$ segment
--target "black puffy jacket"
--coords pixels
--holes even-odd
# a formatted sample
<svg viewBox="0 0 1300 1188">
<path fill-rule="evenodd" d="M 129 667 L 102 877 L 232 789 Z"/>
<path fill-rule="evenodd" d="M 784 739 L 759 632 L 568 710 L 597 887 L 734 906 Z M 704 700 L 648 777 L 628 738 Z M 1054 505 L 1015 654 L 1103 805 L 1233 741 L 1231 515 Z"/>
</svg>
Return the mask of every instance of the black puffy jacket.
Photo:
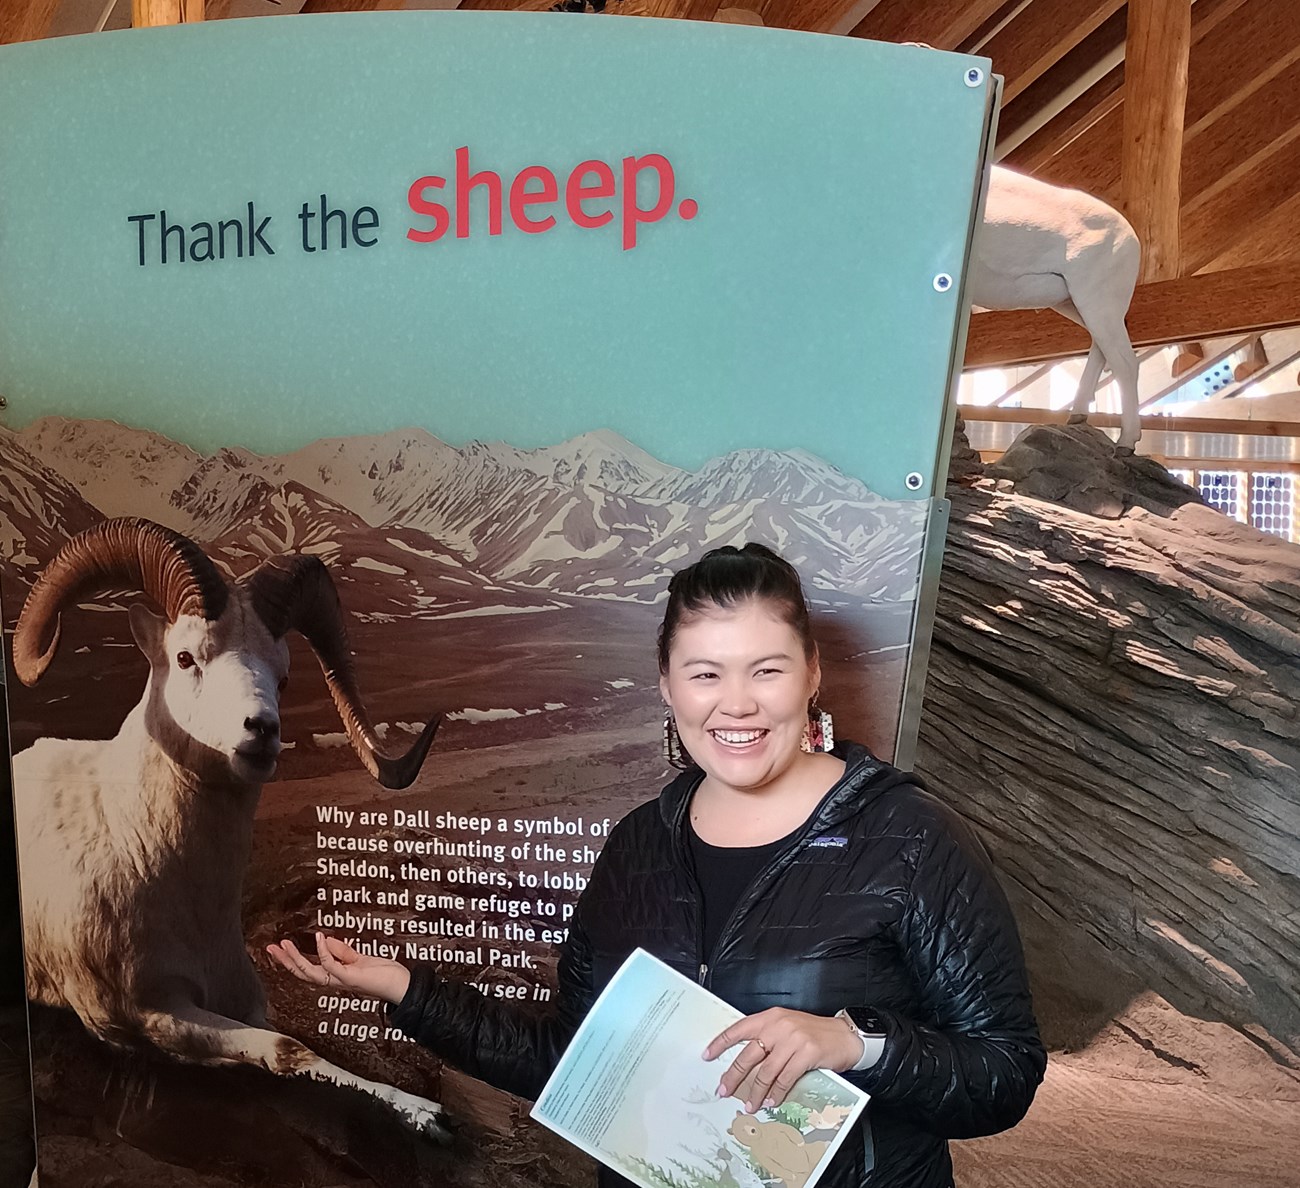
<svg viewBox="0 0 1300 1188">
<path fill-rule="evenodd" d="M 535 1099 L 591 1003 L 631 950 L 641 946 L 747 1014 L 777 1005 L 829 1016 L 844 1006 L 876 1013 L 887 1032 L 883 1055 L 871 1069 L 845 1075 L 871 1094 L 867 1126 L 846 1141 L 818 1188 L 947 1188 L 953 1181 L 946 1139 L 985 1135 L 1009 1127 L 1025 1115 L 1047 1062 L 1033 1017 L 1020 942 L 1013 918 L 983 849 L 960 818 L 919 786 L 914 777 L 882 763 L 857 744 L 843 744 L 834 751 L 848 765 L 791 845 L 776 857 L 742 897 L 711 955 L 700 953 L 700 908 L 683 835 L 688 800 L 703 776 L 696 770 L 676 778 L 656 800 L 636 808 L 611 832 L 581 897 L 559 962 L 558 1014 L 544 1021 L 530 1020 L 460 984 L 442 981 L 428 967 L 418 967 L 392 1021 L 443 1057 L 486 1082 Z M 602 1171 L 602 1187 L 627 1183 Z"/>
</svg>

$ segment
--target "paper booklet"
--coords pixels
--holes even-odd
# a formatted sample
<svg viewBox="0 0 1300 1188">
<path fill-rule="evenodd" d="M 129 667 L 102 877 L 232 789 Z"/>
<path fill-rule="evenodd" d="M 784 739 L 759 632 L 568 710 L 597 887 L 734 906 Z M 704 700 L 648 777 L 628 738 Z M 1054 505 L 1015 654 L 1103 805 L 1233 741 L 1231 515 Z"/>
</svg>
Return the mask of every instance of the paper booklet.
<svg viewBox="0 0 1300 1188">
<path fill-rule="evenodd" d="M 868 1095 L 833 1073 L 817 1069 L 800 1078 L 782 1105 L 748 1114 L 743 1100 L 716 1097 L 717 1084 L 743 1044 L 708 1063 L 701 1056 L 707 1044 L 742 1013 L 641 949 L 634 951 L 599 996 L 537 1100 L 531 1116 L 642 1188 L 813 1188 L 867 1103 Z"/>
</svg>

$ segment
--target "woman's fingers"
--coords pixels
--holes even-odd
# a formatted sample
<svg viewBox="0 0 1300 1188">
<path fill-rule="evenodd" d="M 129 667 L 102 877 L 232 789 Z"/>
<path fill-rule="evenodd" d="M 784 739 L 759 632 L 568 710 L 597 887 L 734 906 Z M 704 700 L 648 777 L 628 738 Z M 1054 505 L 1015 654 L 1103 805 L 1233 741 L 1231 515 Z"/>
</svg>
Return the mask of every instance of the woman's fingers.
<svg viewBox="0 0 1300 1188">
<path fill-rule="evenodd" d="M 305 957 L 290 940 L 286 939 L 268 946 L 268 952 L 285 968 L 301 980 L 317 984 L 326 984 L 327 979 L 325 971 Z"/>
<path fill-rule="evenodd" d="M 747 1046 L 733 1063 L 719 1087 L 719 1096 L 735 1096 L 744 1103 L 748 1112 L 754 1113 L 763 1108 L 774 1108 L 782 1103 L 796 1082 L 811 1066 L 797 1048 L 785 1043 L 768 1052 L 758 1040 Z M 756 1048 L 757 1056 L 749 1055 Z"/>
<path fill-rule="evenodd" d="M 784 1101 L 798 1079 L 812 1068 L 842 1069 L 851 1067 L 860 1054 L 861 1044 L 839 1019 L 780 1008 L 772 1008 L 737 1021 L 715 1037 L 703 1054 L 705 1060 L 713 1060 L 739 1043 L 744 1045 L 720 1080 L 718 1095 L 739 1097 L 752 1112 L 762 1107 L 772 1108 Z"/>
<path fill-rule="evenodd" d="M 268 953 L 281 965 L 301 980 L 317 985 L 347 984 L 347 970 L 349 965 L 358 960 L 360 955 L 345 943 L 317 932 L 315 936 L 319 964 L 312 961 L 299 950 L 291 940 L 285 939 L 267 946 Z"/>
<path fill-rule="evenodd" d="M 703 1053 L 703 1058 L 707 1061 L 711 1061 L 740 1042 L 754 1039 L 758 1034 L 769 1012 L 762 1012 L 758 1014 L 744 1017 L 729 1026 L 713 1039 Z"/>
<path fill-rule="evenodd" d="M 760 1041 L 754 1040 L 744 1046 L 721 1078 L 718 1088 L 718 1096 L 739 1096 L 739 1091 L 743 1085 L 752 1084 L 758 1069 L 768 1054 L 767 1049 Z"/>
<path fill-rule="evenodd" d="M 325 943 L 331 956 L 344 965 L 352 964 L 359 960 L 361 956 L 355 949 L 344 941 L 333 936 L 325 935 Z"/>
<path fill-rule="evenodd" d="M 808 1071 L 809 1065 L 796 1053 L 786 1054 L 774 1052 L 771 1057 L 763 1061 L 756 1070 L 750 1091 L 744 1098 L 748 1112 L 753 1113 L 762 1108 L 770 1109 L 779 1106 L 802 1075 Z"/>
<path fill-rule="evenodd" d="M 316 932 L 315 935 L 317 955 L 322 969 L 329 975 L 337 976 L 341 971 L 341 965 L 331 950 L 326 937 L 322 932 Z"/>
</svg>

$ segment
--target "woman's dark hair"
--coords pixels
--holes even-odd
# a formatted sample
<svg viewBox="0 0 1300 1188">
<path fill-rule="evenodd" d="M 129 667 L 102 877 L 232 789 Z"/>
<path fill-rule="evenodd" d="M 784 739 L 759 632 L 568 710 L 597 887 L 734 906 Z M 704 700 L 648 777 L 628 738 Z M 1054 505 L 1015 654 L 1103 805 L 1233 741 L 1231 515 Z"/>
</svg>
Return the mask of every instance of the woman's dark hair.
<svg viewBox="0 0 1300 1188">
<path fill-rule="evenodd" d="M 731 607 L 747 601 L 760 601 L 771 605 L 799 636 L 807 658 L 811 659 L 816 651 L 807 603 L 798 573 L 790 564 L 764 545 L 751 543 L 739 549 L 729 545 L 709 551 L 698 561 L 675 574 L 670 581 L 668 601 L 658 638 L 658 660 L 661 673 L 667 672 L 673 639 L 684 618 L 712 607 Z"/>
</svg>

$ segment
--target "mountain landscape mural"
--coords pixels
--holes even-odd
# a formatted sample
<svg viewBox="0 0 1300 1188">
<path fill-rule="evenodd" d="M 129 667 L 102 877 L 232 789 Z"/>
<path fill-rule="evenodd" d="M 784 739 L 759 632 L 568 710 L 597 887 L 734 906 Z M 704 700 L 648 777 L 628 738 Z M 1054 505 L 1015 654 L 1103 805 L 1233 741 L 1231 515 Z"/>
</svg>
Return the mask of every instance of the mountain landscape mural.
<svg viewBox="0 0 1300 1188">
<path fill-rule="evenodd" d="M 893 755 L 917 592 L 928 503 L 887 501 L 809 453 L 742 449 L 687 472 L 664 463 L 606 429 L 536 450 L 476 441 L 455 448 L 422 429 L 317 441 L 290 453 L 266 456 L 235 445 L 204 454 L 155 433 L 110 422 L 49 417 L 0 436 L 0 595 L 8 634 L 38 573 L 68 537 L 108 516 L 143 516 L 191 536 L 233 578 L 282 553 L 311 553 L 327 563 L 340 594 L 362 689 L 381 736 L 403 746 L 435 715 L 443 722 L 418 780 L 400 793 L 383 790 L 355 763 L 311 650 L 291 634 L 291 677 L 281 705 L 285 752 L 260 801 L 243 903 L 247 948 L 268 990 L 275 1025 L 346 1068 L 441 1102 L 458 1126 L 449 1150 L 405 1142 L 397 1123 L 327 1086 L 277 1083 L 247 1070 L 194 1069 L 138 1052 L 123 1058 L 87 1037 L 67 1012 L 35 1012 L 34 1046 L 43 1183 L 89 1184 L 106 1158 L 95 1120 L 116 1114 L 111 1167 L 133 1163 L 136 1184 L 211 1188 L 278 1181 L 271 1151 L 296 1143 L 294 1175 L 324 1185 L 355 1182 L 343 1172 L 354 1163 L 377 1185 L 572 1185 L 592 1180 L 586 1159 L 522 1122 L 524 1107 L 394 1038 L 365 1043 L 337 1033 L 314 993 L 271 968 L 263 946 L 285 934 L 310 942 L 323 885 L 358 891 L 364 878 L 319 875 L 318 833 L 325 813 L 402 810 L 406 824 L 377 832 L 427 843 L 423 865 L 476 886 L 502 885 L 505 900 L 536 880 L 562 917 L 591 858 L 557 864 L 474 851 L 475 834 L 436 823 L 474 816 L 561 829 L 617 819 L 666 783 L 654 642 L 670 574 L 715 546 L 762 540 L 797 565 L 809 592 L 824 674 L 821 703 L 835 714 L 837 733 Z M 39 738 L 111 738 L 143 688 L 148 666 L 131 639 L 126 612 L 134 593 L 93 597 L 64 613 L 62 649 L 39 686 L 26 688 L 9 672 L 12 745 L 17 753 Z M 444 973 L 539 1003 L 554 977 L 556 946 L 537 937 L 508 945 L 525 960 L 446 963 Z M 510 909 L 446 904 L 427 916 L 504 930 Z M 268 1142 L 227 1148 L 211 1138 L 224 1127 L 247 1133 L 255 1113 Z M 336 932 L 367 941 L 384 934 L 359 912 Z M 239 1092 L 211 1092 L 213 1075 L 240 1080 Z M 199 1154 L 177 1157 L 183 1139 Z"/>
</svg>

